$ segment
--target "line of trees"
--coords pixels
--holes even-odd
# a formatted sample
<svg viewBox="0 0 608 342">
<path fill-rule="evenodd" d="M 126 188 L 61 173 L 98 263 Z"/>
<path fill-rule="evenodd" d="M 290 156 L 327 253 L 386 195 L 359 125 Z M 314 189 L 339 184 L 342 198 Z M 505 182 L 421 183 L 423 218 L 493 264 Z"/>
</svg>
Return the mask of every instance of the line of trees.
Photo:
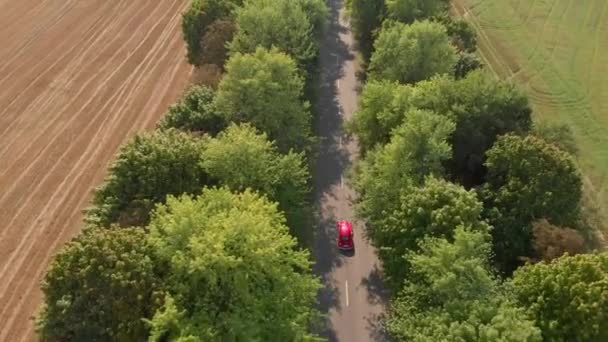
<svg viewBox="0 0 608 342">
<path fill-rule="evenodd" d="M 476 42 L 475 32 L 466 22 L 448 16 L 448 0 L 349 0 L 347 4 L 352 26 L 362 54 L 366 76 L 358 108 L 348 128 L 360 143 L 362 158 L 353 168 L 351 178 L 359 195 L 356 207 L 357 214 L 367 222 L 369 234 L 382 260 L 385 279 L 393 294 L 386 324 L 388 331 L 400 341 L 602 341 L 607 339 L 608 254 L 591 251 L 596 227 L 584 200 L 581 175 L 576 162 L 576 146 L 568 127 L 532 121 L 532 112 L 526 95 L 511 83 L 495 79 L 475 56 Z"/>
<path fill-rule="evenodd" d="M 310 101 L 305 94 L 306 82 L 312 79 L 318 55 L 318 39 L 322 34 L 329 12 L 323 0 L 193 0 L 183 16 L 182 26 L 188 61 L 195 66 L 212 65 L 222 73 L 216 86 L 194 85 L 169 109 L 153 132 L 138 134 L 120 148 L 103 184 L 93 192 L 92 206 L 85 211 L 85 229 L 55 255 L 43 282 L 44 302 L 36 324 L 41 340 L 194 341 L 289 341 L 314 339 L 310 328 L 318 321 L 319 313 L 313 308 L 321 281 L 312 274 L 310 253 L 307 248 L 312 227 L 309 160 L 315 139 L 312 134 Z"/>
</svg>

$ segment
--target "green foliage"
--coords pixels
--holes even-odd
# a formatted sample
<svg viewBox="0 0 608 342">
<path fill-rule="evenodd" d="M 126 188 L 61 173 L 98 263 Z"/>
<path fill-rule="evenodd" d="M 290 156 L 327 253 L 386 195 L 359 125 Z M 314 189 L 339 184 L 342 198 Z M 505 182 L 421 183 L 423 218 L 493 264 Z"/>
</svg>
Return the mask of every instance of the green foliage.
<svg viewBox="0 0 608 342">
<path fill-rule="evenodd" d="M 166 205 L 159 206 L 150 225 L 149 240 L 160 260 L 166 264 L 169 273 L 168 286 L 173 298 L 152 320 L 153 333 L 156 340 L 175 340 L 180 336 L 183 340 L 226 341 L 284 341 L 303 340 L 309 336 L 308 329 L 315 312 L 312 308 L 320 285 L 319 280 L 312 275 L 308 251 L 295 251 L 296 241 L 289 234 L 284 217 L 278 210 L 275 204 L 248 190 L 236 195 L 225 188 L 217 189 L 207 189 L 197 198 L 186 196 L 179 198 L 168 197 Z"/>
<path fill-rule="evenodd" d="M 231 41 L 236 31 L 236 25 L 234 21 L 218 19 L 209 25 L 202 36 L 200 45 L 204 47 L 200 54 L 200 65 L 207 64 L 214 64 L 220 67 L 223 67 L 228 55 L 227 43 Z"/>
<path fill-rule="evenodd" d="M 449 157 L 451 150 L 447 140 L 454 128 L 454 123 L 436 114 L 427 111 L 413 110 L 408 113 L 406 122 L 396 129 L 390 143 L 370 153 L 355 169 L 355 187 L 359 195 L 359 202 L 357 208 L 358 214 L 370 222 L 373 226 L 399 205 L 399 197 L 402 189 L 408 189 L 413 185 L 421 184 L 427 175 L 435 175 L 439 176 L 443 174 L 441 162 Z"/>
<path fill-rule="evenodd" d="M 382 218 L 373 227 L 372 237 L 375 244 L 381 246 L 379 252 L 388 280 L 397 289 L 407 277 L 408 269 L 405 257 L 407 253 L 418 250 L 419 243 L 426 237 L 442 237 L 451 241 L 455 227 L 463 227 L 470 231 L 490 232 L 490 227 L 480 218 L 484 207 L 473 191 L 466 191 L 463 187 L 430 176 L 422 187 L 415 187 L 402 192 L 396 208 L 391 212 L 385 212 Z"/>
<path fill-rule="evenodd" d="M 575 138 L 571 129 L 568 125 L 546 121 L 542 121 L 534 123 L 532 134 L 541 138 L 547 142 L 553 144 L 564 151 L 569 153 L 575 157 L 579 152 Z"/>
<path fill-rule="evenodd" d="M 580 204 L 582 193 L 582 185 L 581 176 L 572 158 L 566 153 L 534 136 L 523 137 L 512 135 L 507 135 L 499 138 L 495 145 L 488 151 L 486 165 L 488 169 L 487 182 L 484 186 L 482 192 L 488 209 L 486 214 L 490 222 L 494 227 L 494 241 L 497 260 L 502 269 L 507 272 L 511 271 L 517 264 L 518 257 L 531 257 L 531 222 L 538 218 L 545 218 L 553 224 L 575 227 L 580 215 Z"/>
<path fill-rule="evenodd" d="M 325 20 L 328 12 L 322 0 L 252 0 L 245 3 L 244 7 L 237 10 L 237 31 L 234 38 L 229 47 L 232 54 L 241 53 L 253 53 L 260 47 L 268 49 L 275 47 L 281 51 L 290 55 L 302 70 L 311 71 L 314 66 L 318 53 L 319 48 L 314 36 L 321 33 L 315 31 L 315 29 L 321 30 L 322 24 Z"/>
<path fill-rule="evenodd" d="M 536 320 L 537 324 L 541 329 L 545 341 L 584 341 L 588 342 L 608 340 L 608 253 L 565 256 L 548 263 L 541 263 L 525 266 L 517 270 L 513 277 L 512 286 L 515 297 L 522 306 L 526 307 Z"/>
<path fill-rule="evenodd" d="M 446 13 L 449 6 L 449 0 L 385 0 L 386 4 L 388 18 L 408 24 L 412 23 L 416 20 L 425 19 L 439 14 Z"/>
<path fill-rule="evenodd" d="M 188 132 L 197 132 L 209 134 L 213 136 L 220 132 L 227 124 L 215 109 L 213 102 L 215 95 L 214 91 L 210 88 L 202 86 L 192 86 L 176 103 L 170 107 L 168 111 L 158 124 L 158 128 L 165 130 L 173 128 Z"/>
<path fill-rule="evenodd" d="M 436 16 L 430 19 L 441 23 L 446 27 L 448 35 L 452 38 L 453 44 L 457 47 L 459 51 L 469 53 L 475 53 L 477 46 L 477 35 L 475 30 L 465 19 L 452 17 L 447 12 Z"/>
<path fill-rule="evenodd" d="M 457 59 L 455 48 L 451 44 L 444 25 L 426 20 L 407 25 L 396 22 L 385 22 L 374 44 L 374 53 L 371 58 L 369 67 L 370 79 L 396 81 L 403 83 L 414 83 L 427 79 L 436 74 L 451 74 Z"/>
<path fill-rule="evenodd" d="M 280 209 L 286 213 L 287 223 L 297 236 L 303 236 L 304 230 L 310 228 L 308 194 L 309 190 L 308 183 L 310 177 L 306 166 L 304 154 L 291 152 L 283 155 L 278 152 L 274 143 L 267 140 L 267 135 L 258 133 L 251 125 L 246 124 L 241 126 L 231 125 L 215 139 L 210 139 L 205 145 L 201 164 L 204 169 L 214 181 L 227 186 L 234 191 L 242 191 L 249 188 L 262 192 L 272 200 L 278 202 Z"/>
<path fill-rule="evenodd" d="M 269 51 L 258 47 L 253 54 L 236 54 L 229 59 L 226 66 L 227 71 L 219 86 L 216 98 L 216 105 L 218 110 L 224 117 L 226 121 L 241 122 L 249 122 L 255 127 L 268 134 L 269 138 L 276 141 L 277 145 L 282 152 L 287 152 L 291 147 L 302 151 L 310 144 L 310 134 L 311 116 L 308 103 L 302 101 L 303 93 L 303 79 L 299 77 L 295 63 L 289 56 L 274 49 Z"/>
<path fill-rule="evenodd" d="M 481 184 L 485 173 L 483 165 L 485 153 L 494 143 L 498 136 L 510 132 L 523 133 L 529 131 L 531 124 L 531 110 L 526 96 L 511 84 L 495 80 L 482 71 L 474 71 L 461 80 L 455 80 L 451 77 L 443 76 L 420 82 L 414 86 L 403 86 L 397 87 L 387 82 L 376 83 L 371 81 L 364 89 L 359 110 L 355 113 L 350 129 L 359 137 L 363 151 L 368 151 L 376 145 L 387 143 L 391 131 L 406 119 L 408 110 L 415 108 L 430 110 L 449 118 L 456 123 L 456 129 L 450 139 L 453 149 L 452 159 L 446 164 L 452 178 L 468 186 Z"/>
<path fill-rule="evenodd" d="M 44 295 L 44 305 L 37 323 L 37 328 L 43 340 L 88 341 L 129 341 L 142 340 L 147 337 L 148 329 L 141 319 L 151 318 L 155 309 L 161 305 L 162 293 L 151 257 L 152 252 L 145 239 L 145 235 L 142 228 L 107 229 L 101 228 L 91 228 L 67 244 L 54 259 L 45 277 L 42 287 Z"/>
<path fill-rule="evenodd" d="M 459 54 L 459 58 L 454 68 L 454 75 L 456 79 L 460 79 L 465 77 L 466 75 L 475 70 L 482 68 L 483 64 L 479 58 L 475 54 L 463 52 Z"/>
<path fill-rule="evenodd" d="M 200 141 L 189 135 L 173 129 L 160 132 L 146 133 L 136 136 L 121 148 L 116 159 L 111 166 L 103 185 L 95 191 L 92 202 L 93 207 L 87 210 L 87 222 L 96 225 L 106 226 L 112 223 L 118 223 L 122 226 L 137 225 L 146 225 L 149 219 L 149 213 L 156 203 L 163 202 L 168 194 L 196 193 L 209 181 L 199 163 L 202 146 Z"/>
<path fill-rule="evenodd" d="M 384 0 L 347 0 L 347 7 L 350 19 L 350 24 L 359 48 L 366 61 L 371 57 L 374 40 L 375 32 L 381 25 L 385 10 Z"/>
<path fill-rule="evenodd" d="M 420 252 L 407 255 L 412 267 L 412 276 L 405 281 L 403 290 L 392 303 L 387 328 L 398 339 L 408 341 L 490 341 L 541 341 L 540 332 L 526 316 L 522 310 L 514 306 L 503 294 L 487 263 L 491 248 L 487 231 L 470 231 L 460 226 L 455 230 L 453 243 L 443 239 L 427 239 L 422 243 Z"/>
<path fill-rule="evenodd" d="M 225 18 L 231 15 L 235 8 L 242 4 L 242 0 L 192 0 L 188 9 L 182 15 L 182 31 L 183 37 L 186 43 L 188 62 L 193 65 L 200 65 L 202 51 L 206 49 L 201 44 L 201 40 L 208 26 L 218 19 Z"/>
</svg>

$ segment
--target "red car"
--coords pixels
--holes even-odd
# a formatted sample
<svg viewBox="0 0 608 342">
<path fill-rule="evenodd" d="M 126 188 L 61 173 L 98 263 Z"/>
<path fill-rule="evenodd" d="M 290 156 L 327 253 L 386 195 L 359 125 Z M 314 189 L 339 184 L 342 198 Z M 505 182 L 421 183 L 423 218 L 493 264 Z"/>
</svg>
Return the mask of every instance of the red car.
<svg viewBox="0 0 608 342">
<path fill-rule="evenodd" d="M 337 229 L 338 235 L 337 244 L 339 249 L 348 250 L 352 250 L 354 247 L 353 235 L 353 231 L 352 222 L 345 220 L 341 220 L 337 222 Z"/>
</svg>

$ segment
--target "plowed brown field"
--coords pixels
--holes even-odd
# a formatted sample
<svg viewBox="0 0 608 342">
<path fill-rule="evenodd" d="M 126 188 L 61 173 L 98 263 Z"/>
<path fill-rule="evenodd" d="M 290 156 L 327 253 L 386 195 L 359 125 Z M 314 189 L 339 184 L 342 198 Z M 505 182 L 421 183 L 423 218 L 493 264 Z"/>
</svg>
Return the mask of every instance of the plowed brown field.
<svg viewBox="0 0 608 342">
<path fill-rule="evenodd" d="M 182 91 L 187 84 L 191 69 L 185 62 L 180 29 L 180 15 L 187 4 L 186 0 L 0 0 L 0 341 L 29 341 L 35 338 L 31 318 L 36 312 L 41 299 L 39 284 L 50 259 L 60 246 L 77 233 L 81 226 L 81 210 L 88 205 L 91 189 L 102 181 L 107 166 L 120 144 L 137 131 L 152 128 L 160 116 Z"/>
</svg>

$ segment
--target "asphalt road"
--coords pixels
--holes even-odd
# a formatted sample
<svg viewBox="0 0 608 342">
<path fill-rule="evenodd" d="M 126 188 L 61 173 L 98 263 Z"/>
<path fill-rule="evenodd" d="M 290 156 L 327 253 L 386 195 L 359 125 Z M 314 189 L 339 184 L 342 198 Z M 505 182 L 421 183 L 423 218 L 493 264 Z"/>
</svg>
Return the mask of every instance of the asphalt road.
<svg viewBox="0 0 608 342">
<path fill-rule="evenodd" d="M 320 50 L 321 86 L 319 97 L 318 119 L 316 125 L 317 133 L 322 139 L 316 167 L 315 190 L 318 213 L 314 252 L 316 260 L 315 271 L 324 280 L 324 287 L 319 296 L 320 309 L 327 318 L 321 334 L 330 341 L 356 342 L 361 341 L 387 341 L 382 332 L 382 317 L 386 304 L 386 296 L 378 270 L 379 262 L 374 249 L 366 239 L 364 226 L 355 220 L 352 203 L 355 194 L 346 181 L 346 173 L 349 167 L 356 158 L 358 149 L 356 141 L 346 136 L 342 127 L 344 122 L 350 119 L 356 108 L 358 83 L 356 75 L 357 68 L 352 35 L 343 14 L 344 0 L 329 0 L 331 18 Z M 355 227 L 355 250 L 351 253 L 340 252 L 336 245 L 336 221 L 340 219 L 353 220 Z"/>
</svg>

